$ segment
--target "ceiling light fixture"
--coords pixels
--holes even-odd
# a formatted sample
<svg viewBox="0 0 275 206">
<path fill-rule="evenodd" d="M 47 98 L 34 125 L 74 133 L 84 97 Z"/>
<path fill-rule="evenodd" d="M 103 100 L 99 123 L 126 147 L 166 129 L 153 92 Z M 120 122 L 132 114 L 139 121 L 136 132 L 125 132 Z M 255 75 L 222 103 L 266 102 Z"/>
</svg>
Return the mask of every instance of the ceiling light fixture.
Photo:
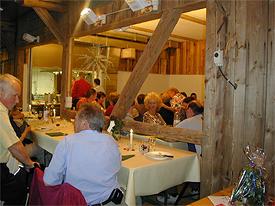
<svg viewBox="0 0 275 206">
<path fill-rule="evenodd" d="M 37 37 L 31 35 L 27 33 L 24 33 L 22 37 L 23 39 L 24 40 L 29 43 L 31 43 L 35 41 L 38 43 L 40 41 L 40 37 L 39 36 L 35 36 Z"/>
<path fill-rule="evenodd" d="M 106 15 L 97 16 L 90 8 L 84 8 L 81 12 L 80 17 L 81 15 L 81 17 L 86 23 L 87 24 L 89 25 L 94 24 L 99 22 L 101 24 L 105 24 L 106 22 Z"/>
<path fill-rule="evenodd" d="M 158 10 L 155 8 L 157 8 L 158 4 L 158 0 L 156 2 L 155 0 L 125 0 L 125 1 L 131 9 L 134 12 L 140 10 L 141 10 L 147 7 L 152 6 L 154 7 L 154 10 Z M 157 6 L 156 5 L 155 7 L 156 3 L 157 2 Z M 154 3 L 152 2 L 154 1 Z"/>
</svg>

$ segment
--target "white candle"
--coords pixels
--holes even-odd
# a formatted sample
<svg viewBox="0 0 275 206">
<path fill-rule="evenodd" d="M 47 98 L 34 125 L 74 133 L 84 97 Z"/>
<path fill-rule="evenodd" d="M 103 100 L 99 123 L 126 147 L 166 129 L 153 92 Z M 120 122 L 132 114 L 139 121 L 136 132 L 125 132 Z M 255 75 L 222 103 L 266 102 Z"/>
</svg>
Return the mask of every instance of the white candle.
<svg viewBox="0 0 275 206">
<path fill-rule="evenodd" d="M 133 140 L 133 131 L 134 130 L 130 129 L 130 146 L 132 150 Z"/>
<path fill-rule="evenodd" d="M 29 106 L 29 112 L 31 112 L 32 105 L 30 103 Z"/>
<path fill-rule="evenodd" d="M 56 109 L 53 109 L 53 116 L 55 119 L 56 115 Z"/>
</svg>

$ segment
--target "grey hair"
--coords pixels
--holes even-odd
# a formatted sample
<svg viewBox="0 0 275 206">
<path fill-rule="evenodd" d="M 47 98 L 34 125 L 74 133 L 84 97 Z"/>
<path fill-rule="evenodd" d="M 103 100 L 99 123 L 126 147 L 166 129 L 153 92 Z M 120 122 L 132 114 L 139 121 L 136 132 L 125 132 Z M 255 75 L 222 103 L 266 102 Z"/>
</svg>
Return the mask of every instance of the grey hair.
<svg viewBox="0 0 275 206">
<path fill-rule="evenodd" d="M 14 76 L 10 74 L 6 73 L 7 74 L 0 75 L 0 92 L 5 94 L 5 96 L 7 96 L 11 88 L 12 90 L 14 83 L 18 83 L 21 87 L 22 84 L 20 80 Z"/>
<path fill-rule="evenodd" d="M 104 115 L 100 107 L 97 105 L 93 103 L 88 103 L 90 104 L 85 104 L 81 105 L 80 109 L 78 112 L 78 118 L 82 120 L 86 120 L 88 122 L 90 129 L 99 131 L 100 132 L 101 132 L 104 125 L 104 119 L 105 121 Z"/>
</svg>

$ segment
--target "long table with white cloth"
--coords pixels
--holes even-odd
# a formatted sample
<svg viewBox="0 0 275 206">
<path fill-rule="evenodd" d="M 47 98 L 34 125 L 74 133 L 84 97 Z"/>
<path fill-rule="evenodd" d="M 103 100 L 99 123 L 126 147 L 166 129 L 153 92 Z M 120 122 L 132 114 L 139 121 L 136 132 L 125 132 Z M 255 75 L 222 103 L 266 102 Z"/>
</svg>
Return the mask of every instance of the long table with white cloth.
<svg viewBox="0 0 275 206">
<path fill-rule="evenodd" d="M 128 149 L 129 138 L 121 138 L 118 143 L 120 149 L 121 155 L 135 155 L 127 160 L 122 161 L 122 166 L 118 176 L 119 183 L 125 190 L 125 203 L 128 205 L 136 205 L 136 197 L 156 194 L 169 188 L 188 181 L 193 182 L 200 182 L 200 167 L 198 158 L 196 153 L 186 151 L 173 148 L 159 144 L 156 144 L 155 149 L 157 151 L 167 152 L 173 155 L 173 158 L 165 158 L 161 160 L 152 159 L 138 151 L 142 141 L 134 136 L 133 150 Z M 34 142 L 44 149 L 53 154 L 56 147 L 60 140 L 64 139 L 64 134 L 73 134 L 73 124 L 65 121 L 60 121 L 52 123 L 46 123 L 42 121 L 35 120 L 30 122 L 31 123 Z M 60 132 L 60 136 L 50 136 L 45 133 L 50 133 L 58 135 Z"/>
</svg>

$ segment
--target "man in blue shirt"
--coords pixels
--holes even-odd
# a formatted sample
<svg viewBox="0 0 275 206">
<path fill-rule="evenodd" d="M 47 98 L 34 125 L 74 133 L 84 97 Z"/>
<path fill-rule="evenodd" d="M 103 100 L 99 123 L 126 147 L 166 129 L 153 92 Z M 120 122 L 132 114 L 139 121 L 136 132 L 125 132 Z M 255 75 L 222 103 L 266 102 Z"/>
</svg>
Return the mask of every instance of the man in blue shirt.
<svg viewBox="0 0 275 206">
<path fill-rule="evenodd" d="M 76 116 L 75 123 L 75 134 L 66 136 L 57 146 L 49 166 L 45 169 L 44 178 L 45 185 L 57 185 L 65 182 L 70 184 L 81 191 L 88 205 L 99 204 L 107 200 L 113 190 L 119 187 L 117 176 L 121 166 L 121 155 L 117 144 L 111 136 L 101 133 L 104 123 L 104 116 L 101 110 L 97 106 L 89 104 L 85 104 L 80 109 Z"/>
</svg>

